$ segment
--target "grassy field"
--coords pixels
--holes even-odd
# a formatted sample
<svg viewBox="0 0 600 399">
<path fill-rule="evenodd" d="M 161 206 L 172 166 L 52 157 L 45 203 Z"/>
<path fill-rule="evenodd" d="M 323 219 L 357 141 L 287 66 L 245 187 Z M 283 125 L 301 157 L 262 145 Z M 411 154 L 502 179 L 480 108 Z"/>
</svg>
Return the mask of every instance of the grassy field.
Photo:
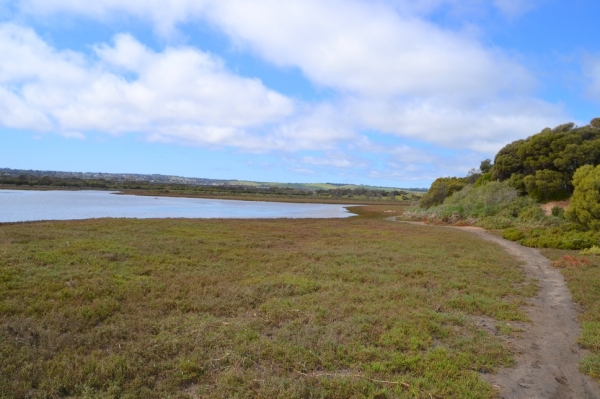
<svg viewBox="0 0 600 399">
<path fill-rule="evenodd" d="M 582 361 L 580 369 L 600 381 L 600 255 L 579 255 L 579 251 L 572 251 L 552 249 L 541 249 L 542 254 L 555 262 L 560 267 L 575 302 L 581 305 L 584 311 L 580 317 L 582 328 L 582 334 L 579 340 L 580 344 L 592 352 Z M 562 260 L 565 255 L 576 258 L 579 262 L 566 262 Z"/>
<path fill-rule="evenodd" d="M 0 397 L 5 398 L 201 398 L 494 398 L 494 389 L 479 376 L 513 362 L 500 337 L 477 328 L 471 316 L 487 316 L 497 320 L 500 334 L 506 321 L 525 319 L 519 307 L 535 290 L 515 261 L 500 248 L 463 232 L 384 221 L 381 216 L 392 215 L 402 207 L 358 207 L 359 218 L 324 220 L 147 220 L 109 219 L 0 225 Z"/>
</svg>

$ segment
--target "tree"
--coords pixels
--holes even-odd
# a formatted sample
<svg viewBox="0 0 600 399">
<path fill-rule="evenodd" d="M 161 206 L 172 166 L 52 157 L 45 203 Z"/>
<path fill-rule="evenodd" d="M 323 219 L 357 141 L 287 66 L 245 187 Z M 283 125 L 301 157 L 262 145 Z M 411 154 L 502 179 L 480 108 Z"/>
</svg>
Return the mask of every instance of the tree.
<svg viewBox="0 0 600 399">
<path fill-rule="evenodd" d="M 468 184 L 467 178 L 448 177 L 444 178 L 437 178 L 432 184 L 428 192 L 422 196 L 418 206 L 424 208 L 429 208 L 429 207 L 442 204 L 446 198 L 459 191 Z"/>
<path fill-rule="evenodd" d="M 550 170 L 539 170 L 533 175 L 528 175 L 523 179 L 525 187 L 529 195 L 538 201 L 543 201 L 553 199 L 560 199 L 568 197 L 567 184 L 562 173 Z"/>
<path fill-rule="evenodd" d="M 492 168 L 492 163 L 491 159 L 485 159 L 485 160 L 481 162 L 479 170 L 484 174 L 490 172 Z"/>
<path fill-rule="evenodd" d="M 600 166 L 593 167 L 589 164 L 578 169 L 575 173 L 573 179 L 574 191 L 569 208 L 565 214 L 567 218 L 589 229 L 596 231 L 600 231 Z"/>
<path fill-rule="evenodd" d="M 492 180 L 499 180 L 503 181 L 510 178 L 515 173 L 521 173 L 523 169 L 523 165 L 518 153 L 519 148 L 526 140 L 519 140 L 507 145 L 499 151 L 495 158 L 491 173 L 492 173 Z"/>
<path fill-rule="evenodd" d="M 600 165 L 600 118 L 596 118 L 587 126 L 577 127 L 572 123 L 560 125 L 553 129 L 547 128 L 525 140 L 520 140 L 509 144 L 500 150 L 496 156 L 491 170 L 492 180 L 511 181 L 511 185 L 522 193 L 535 191 L 534 196 L 539 197 L 547 197 L 547 194 L 540 194 L 540 190 L 552 189 L 548 187 L 542 188 L 550 176 L 549 172 L 542 173 L 541 177 L 536 174 L 540 171 L 551 171 L 561 173 L 566 184 L 564 188 L 567 195 L 573 191 L 572 179 L 575 171 L 583 165 Z M 527 179 L 528 188 L 525 187 L 525 179 Z M 556 175 L 550 179 L 554 183 Z M 541 187 L 536 183 L 541 180 Z"/>
<path fill-rule="evenodd" d="M 471 168 L 468 172 L 466 177 L 468 184 L 475 184 L 475 183 L 482 175 L 481 171 L 479 169 Z"/>
</svg>

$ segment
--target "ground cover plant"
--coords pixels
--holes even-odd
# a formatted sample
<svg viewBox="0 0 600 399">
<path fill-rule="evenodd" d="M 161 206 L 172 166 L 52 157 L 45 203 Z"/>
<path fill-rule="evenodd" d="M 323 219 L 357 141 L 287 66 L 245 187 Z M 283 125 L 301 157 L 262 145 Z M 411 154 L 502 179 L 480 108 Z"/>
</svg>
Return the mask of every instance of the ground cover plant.
<svg viewBox="0 0 600 399">
<path fill-rule="evenodd" d="M 583 359 L 580 365 L 580 370 L 600 381 L 600 251 L 573 251 L 553 249 L 542 249 L 542 254 L 553 261 L 553 265 L 560 268 L 575 302 L 581 305 L 584 311 L 579 318 L 582 326 L 582 332 L 578 342 L 584 347 L 591 353 Z"/>
<path fill-rule="evenodd" d="M 360 207 L 360 218 L 325 220 L 143 220 L 109 219 L 0 225 L 0 398 L 110 397 L 127 398 L 247 397 L 284 398 L 486 398 L 495 396 L 493 388 L 478 375 L 512 364 L 511 356 L 498 337 L 477 328 L 471 316 L 486 316 L 499 320 L 498 329 L 504 331 L 502 322 L 526 319 L 519 306 L 536 291 L 515 260 L 497 246 L 462 232 L 390 222 L 382 219 L 400 209 L 386 207 Z"/>
</svg>

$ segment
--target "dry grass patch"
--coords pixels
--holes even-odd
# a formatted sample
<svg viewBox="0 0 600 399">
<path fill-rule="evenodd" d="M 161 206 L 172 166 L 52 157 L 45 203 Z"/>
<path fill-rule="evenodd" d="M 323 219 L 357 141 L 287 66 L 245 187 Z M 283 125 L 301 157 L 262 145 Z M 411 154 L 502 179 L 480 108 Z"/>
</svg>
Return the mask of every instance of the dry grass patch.
<svg viewBox="0 0 600 399">
<path fill-rule="evenodd" d="M 383 221 L 376 215 L 390 209 L 386 206 L 378 210 L 362 206 L 363 217 L 333 220 L 138 220 L 116 219 L 0 225 L 0 398 L 112 397 L 117 398 L 259 397 L 270 398 L 479 398 L 494 397 L 494 391 L 478 374 L 513 364 L 509 352 L 497 338 L 476 327 L 469 315 L 485 315 L 503 321 L 526 319 L 519 306 L 535 291 L 516 262 L 499 247 L 462 232 Z"/>
</svg>

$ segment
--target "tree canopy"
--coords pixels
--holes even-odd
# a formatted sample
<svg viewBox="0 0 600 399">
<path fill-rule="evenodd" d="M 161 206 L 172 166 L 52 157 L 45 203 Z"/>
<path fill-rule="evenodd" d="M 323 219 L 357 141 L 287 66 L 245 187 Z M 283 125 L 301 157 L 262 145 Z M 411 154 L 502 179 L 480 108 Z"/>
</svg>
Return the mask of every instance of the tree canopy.
<svg viewBox="0 0 600 399">
<path fill-rule="evenodd" d="M 524 140 L 518 140 L 507 145 L 498 152 L 490 171 L 492 180 L 509 180 L 514 187 L 523 194 L 527 193 L 539 201 L 568 197 L 573 191 L 573 176 L 576 170 L 585 165 L 600 165 L 600 118 L 594 118 L 590 124 L 582 127 L 577 127 L 572 123 L 563 124 L 552 129 L 548 128 Z"/>
<path fill-rule="evenodd" d="M 446 198 L 459 191 L 469 183 L 468 178 L 446 177 L 436 179 L 432 184 L 428 192 L 422 196 L 418 206 L 426 208 L 433 206 L 442 204 Z"/>
<path fill-rule="evenodd" d="M 572 181 L 575 187 L 570 206 L 567 212 L 567 217 L 575 222 L 580 224 L 591 230 L 600 231 L 600 166 L 593 167 L 589 164 L 577 170 Z"/>
</svg>

